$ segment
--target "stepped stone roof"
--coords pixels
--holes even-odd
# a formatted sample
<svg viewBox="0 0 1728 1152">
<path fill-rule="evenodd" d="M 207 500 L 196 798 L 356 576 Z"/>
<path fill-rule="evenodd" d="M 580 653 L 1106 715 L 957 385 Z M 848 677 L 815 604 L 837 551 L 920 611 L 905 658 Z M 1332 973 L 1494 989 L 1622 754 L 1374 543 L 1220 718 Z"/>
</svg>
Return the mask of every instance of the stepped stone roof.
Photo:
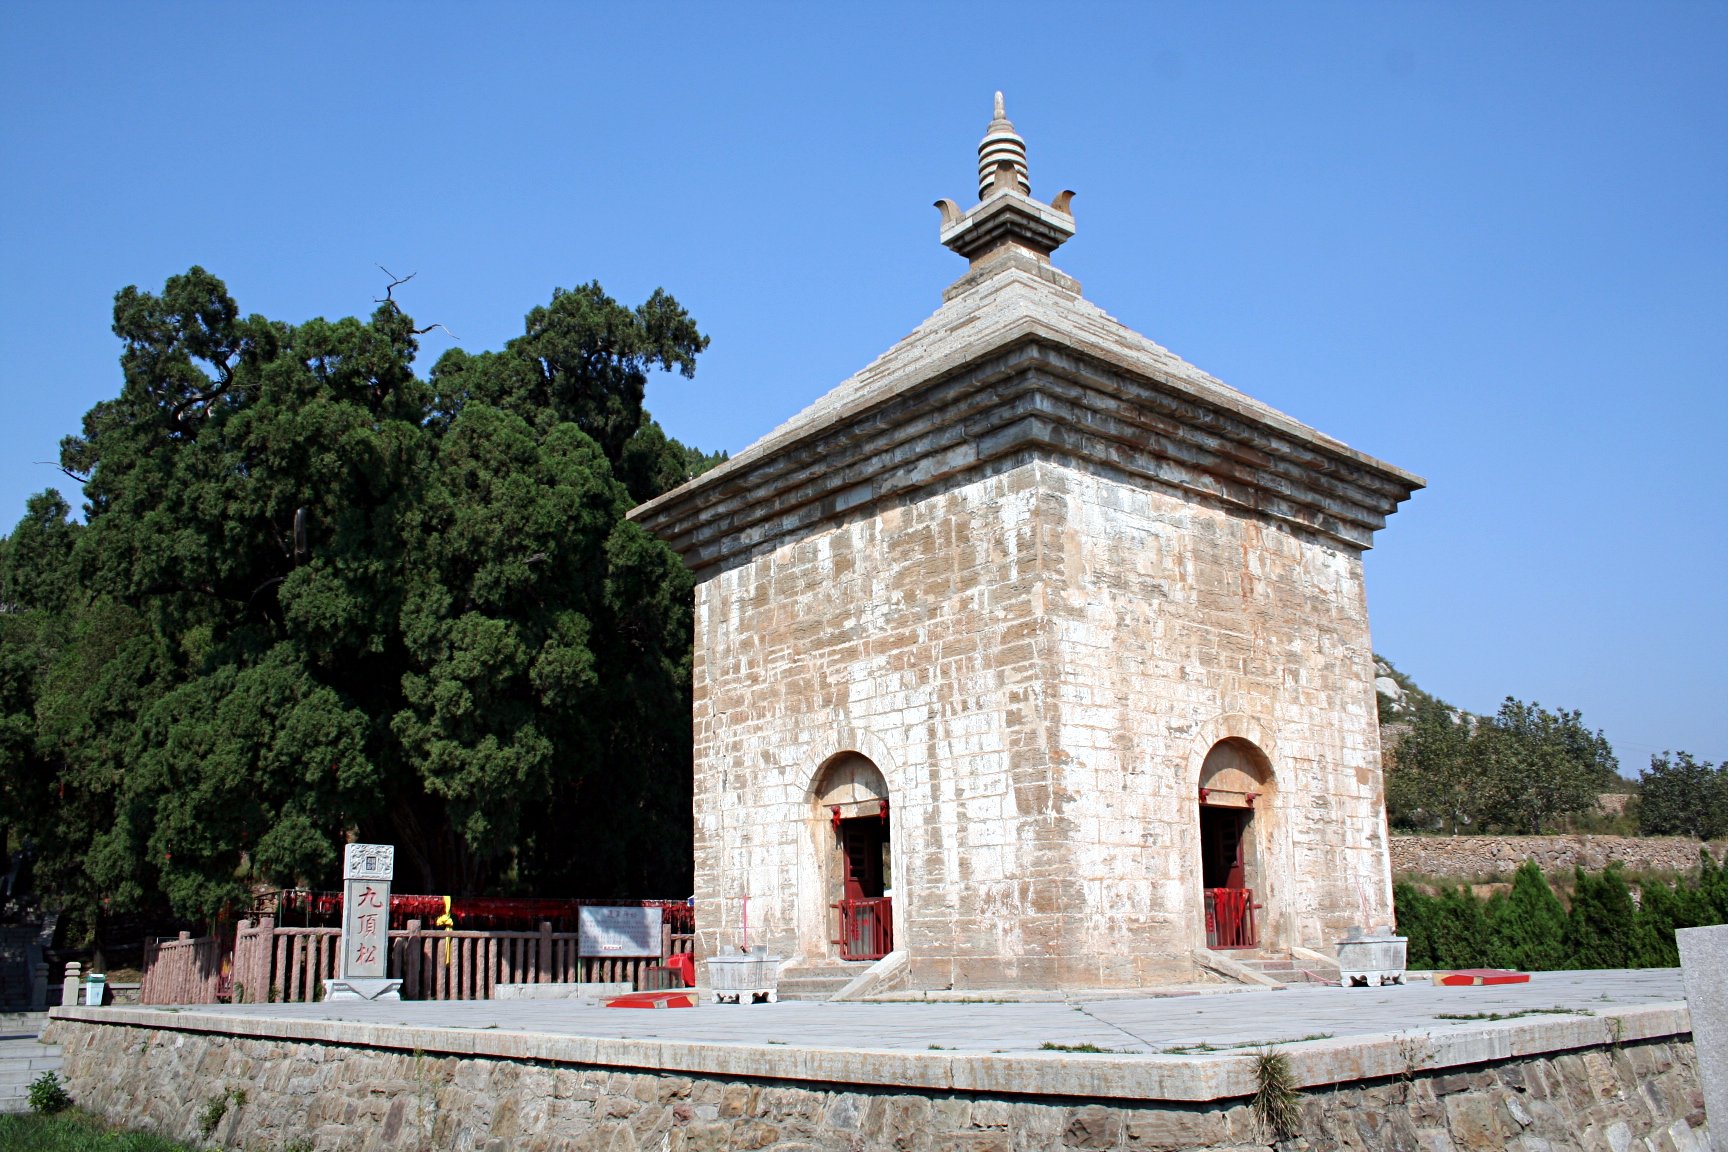
<svg viewBox="0 0 1728 1152">
<path fill-rule="evenodd" d="M 995 117 L 980 149 L 984 201 L 963 215 L 951 201 L 941 201 L 943 242 L 972 261 L 972 268 L 945 292 L 944 304 L 915 330 L 853 376 L 715 469 L 631 511 L 630 517 L 668 541 L 696 571 L 738 560 L 821 524 L 943 482 L 1033 459 L 1059 459 L 1268 516 L 1352 549 L 1366 549 L 1387 515 L 1425 483 L 1419 477 L 1350 448 L 1223 383 L 1116 320 L 1081 295 L 1079 284 L 1049 264 L 1049 253 L 1074 231 L 1067 191 L 1045 206 L 1029 196 L 1023 145 L 1002 113 L 999 93 Z"/>
</svg>

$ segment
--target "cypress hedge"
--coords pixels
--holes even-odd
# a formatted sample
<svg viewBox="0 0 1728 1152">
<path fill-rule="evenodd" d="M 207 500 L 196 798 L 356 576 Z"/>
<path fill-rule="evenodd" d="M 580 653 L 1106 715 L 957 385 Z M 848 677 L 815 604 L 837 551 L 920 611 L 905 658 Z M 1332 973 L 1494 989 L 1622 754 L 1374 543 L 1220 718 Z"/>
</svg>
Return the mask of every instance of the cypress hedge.
<svg viewBox="0 0 1728 1152">
<path fill-rule="evenodd" d="M 1728 923 L 1728 868 L 1701 851 L 1698 871 L 1669 883 L 1654 878 L 1639 883 L 1640 897 L 1635 901 L 1617 862 L 1594 874 L 1577 867 L 1569 906 L 1563 904 L 1538 866 L 1528 859 L 1518 868 L 1510 890 L 1481 900 L 1466 886 L 1443 885 L 1432 892 L 1403 881 L 1393 887 L 1399 931 L 1408 938 L 1408 964 L 1411 969 L 1490 967 L 1530 971 L 1571 969 L 1673 967 L 1679 964 L 1674 932 L 1676 928 Z"/>
</svg>

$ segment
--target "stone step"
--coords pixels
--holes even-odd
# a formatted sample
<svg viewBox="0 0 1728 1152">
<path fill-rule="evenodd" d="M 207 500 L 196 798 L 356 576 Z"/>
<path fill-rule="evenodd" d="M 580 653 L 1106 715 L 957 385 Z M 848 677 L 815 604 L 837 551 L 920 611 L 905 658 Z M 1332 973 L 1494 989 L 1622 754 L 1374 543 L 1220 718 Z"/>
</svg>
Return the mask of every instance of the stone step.
<svg viewBox="0 0 1728 1152">
<path fill-rule="evenodd" d="M 0 1012 L 0 1037 L 10 1037 L 26 1035 L 33 1036 L 39 1035 L 48 1022 L 47 1012 Z"/>
<path fill-rule="evenodd" d="M 1284 984 L 1312 984 L 1329 985 L 1336 984 L 1338 980 L 1336 973 L 1323 971 L 1316 963 L 1281 954 L 1265 954 L 1238 957 L 1240 963 Z"/>
<path fill-rule="evenodd" d="M 782 969 L 777 986 L 777 997 L 782 1000 L 823 1001 L 828 999 L 847 985 L 870 965 L 861 962 L 854 967 L 809 967 Z"/>
<path fill-rule="evenodd" d="M 38 1045 L 39 1051 L 20 1054 L 9 1050 L 0 1051 L 0 1076 L 4 1076 L 9 1069 L 24 1067 L 32 1069 L 48 1068 L 58 1065 L 63 1056 L 61 1049 L 53 1045 Z"/>
<path fill-rule="evenodd" d="M 777 988 L 777 998 L 781 1000 L 796 1001 L 826 1001 L 846 986 L 849 981 L 838 980 L 836 981 L 802 981 L 789 984 L 783 981 Z"/>
<path fill-rule="evenodd" d="M 12 1060 L 0 1062 L 0 1089 L 26 1084 L 35 1079 L 43 1072 L 59 1070 L 64 1061 L 58 1056 L 28 1060 Z"/>
</svg>

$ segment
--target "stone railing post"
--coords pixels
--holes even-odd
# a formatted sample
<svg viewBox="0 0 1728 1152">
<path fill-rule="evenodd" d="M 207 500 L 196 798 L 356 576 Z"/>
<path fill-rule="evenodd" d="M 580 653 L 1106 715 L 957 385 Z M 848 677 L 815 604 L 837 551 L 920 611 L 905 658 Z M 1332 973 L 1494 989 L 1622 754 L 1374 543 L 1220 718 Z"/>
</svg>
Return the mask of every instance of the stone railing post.
<svg viewBox="0 0 1728 1152">
<path fill-rule="evenodd" d="M 422 922 L 418 919 L 409 919 L 406 924 L 407 935 L 404 941 L 402 967 L 403 999 L 425 999 L 422 981 L 424 942 L 422 936 Z"/>
<path fill-rule="evenodd" d="M 551 972 L 552 962 L 552 925 L 550 921 L 541 921 L 539 928 L 539 955 L 537 981 L 543 983 L 552 982 L 554 978 Z"/>
<path fill-rule="evenodd" d="M 258 931 L 256 980 L 257 986 L 254 1002 L 266 1003 L 272 999 L 271 990 L 277 977 L 274 969 L 276 920 L 274 915 L 265 915 L 260 918 Z"/>
<path fill-rule="evenodd" d="M 251 995 L 253 981 L 250 969 L 254 952 L 250 949 L 257 941 L 249 938 L 256 929 L 256 922 L 250 918 L 243 918 L 238 922 L 232 959 L 232 980 L 230 992 L 230 1004 L 246 1003 Z"/>
<path fill-rule="evenodd" d="M 81 963 L 73 961 L 66 964 L 62 988 L 62 1006 L 76 1006 L 79 1002 L 82 979 Z"/>
</svg>

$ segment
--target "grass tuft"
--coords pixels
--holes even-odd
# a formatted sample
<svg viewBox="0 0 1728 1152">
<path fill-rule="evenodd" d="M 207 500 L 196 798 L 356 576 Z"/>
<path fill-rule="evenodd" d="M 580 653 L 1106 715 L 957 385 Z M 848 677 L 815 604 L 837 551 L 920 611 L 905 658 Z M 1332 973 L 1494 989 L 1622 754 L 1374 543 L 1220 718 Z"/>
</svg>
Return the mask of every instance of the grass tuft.
<svg viewBox="0 0 1728 1152">
<path fill-rule="evenodd" d="M 1100 1047 L 1090 1043 L 1085 1043 L 1070 1045 L 1046 1041 L 1040 1045 L 1040 1050 L 1077 1053 L 1112 1054 L 1128 1054 L 1126 1050 Z"/>
<path fill-rule="evenodd" d="M 1276 1141 L 1289 1140 L 1297 1134 L 1300 1121 L 1300 1108 L 1288 1057 L 1274 1048 L 1263 1048 L 1255 1055 L 1254 1074 L 1257 1087 L 1250 1104 L 1255 1116 Z"/>
<path fill-rule="evenodd" d="M 1591 1016 L 1595 1014 L 1589 1009 L 1552 1007 L 1548 1008 L 1529 1008 L 1503 1012 L 1488 1011 L 1472 1013 L 1437 1013 L 1435 1019 L 1454 1021 L 1499 1021 L 1535 1015 L 1576 1015 Z"/>
<path fill-rule="evenodd" d="M 52 1115 L 0 1114 L 0 1147 L 10 1152 L 195 1152 L 186 1146 L 148 1133 L 111 1128 L 98 1118 L 74 1109 Z"/>
</svg>

